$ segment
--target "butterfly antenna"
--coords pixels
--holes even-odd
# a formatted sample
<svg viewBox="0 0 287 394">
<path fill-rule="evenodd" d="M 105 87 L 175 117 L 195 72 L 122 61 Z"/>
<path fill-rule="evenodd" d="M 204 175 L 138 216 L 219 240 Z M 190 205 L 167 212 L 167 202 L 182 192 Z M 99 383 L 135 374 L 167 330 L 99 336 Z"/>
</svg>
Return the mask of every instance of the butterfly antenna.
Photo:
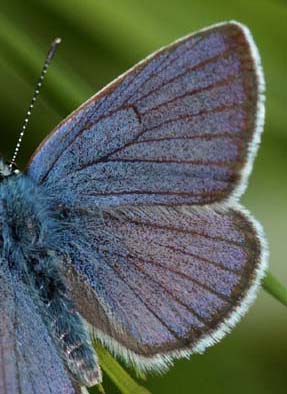
<svg viewBox="0 0 287 394">
<path fill-rule="evenodd" d="M 33 109 L 41 88 L 43 83 L 44 78 L 48 68 L 56 52 L 58 46 L 61 42 L 61 38 L 56 38 L 52 43 L 49 50 L 38 80 L 34 93 L 25 118 L 20 132 L 18 142 L 17 142 L 13 156 L 9 166 L 10 171 L 12 172 L 13 168 L 16 164 L 16 159 L 18 155 L 21 144 L 30 119 L 31 115 Z"/>
</svg>

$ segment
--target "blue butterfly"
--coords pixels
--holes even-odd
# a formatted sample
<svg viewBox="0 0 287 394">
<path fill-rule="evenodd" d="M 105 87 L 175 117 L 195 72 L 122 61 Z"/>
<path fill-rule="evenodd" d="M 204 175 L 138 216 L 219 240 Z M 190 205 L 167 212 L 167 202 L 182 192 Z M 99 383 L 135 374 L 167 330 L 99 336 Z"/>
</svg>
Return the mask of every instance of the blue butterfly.
<svg viewBox="0 0 287 394">
<path fill-rule="evenodd" d="M 262 228 L 239 203 L 239 198 L 244 192 L 263 128 L 264 114 L 264 80 L 258 52 L 248 29 L 239 23 L 231 22 L 213 26 L 182 39 L 148 57 L 89 100 L 62 122 L 40 146 L 31 159 L 25 171 L 21 174 L 14 166 L 19 146 L 10 165 L 0 160 L 0 312 L 0 394 L 29 394 L 80 393 L 80 385 L 92 386 L 101 382 L 101 372 L 87 324 L 93 327 L 94 334 L 106 347 L 129 363 L 143 370 L 165 370 L 174 359 L 201 352 L 224 337 L 247 310 L 253 300 L 267 265 L 267 250 Z M 57 45 L 56 40 L 49 54 L 40 79 L 40 85 Z M 20 143 L 26 127 L 26 121 L 20 137 Z"/>
</svg>

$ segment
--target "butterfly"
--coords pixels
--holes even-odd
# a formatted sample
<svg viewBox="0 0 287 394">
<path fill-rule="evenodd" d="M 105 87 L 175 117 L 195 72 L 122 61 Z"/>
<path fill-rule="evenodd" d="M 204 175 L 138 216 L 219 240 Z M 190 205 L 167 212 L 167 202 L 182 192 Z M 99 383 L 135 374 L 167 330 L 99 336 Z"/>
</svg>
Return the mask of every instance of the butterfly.
<svg viewBox="0 0 287 394">
<path fill-rule="evenodd" d="M 113 353 L 141 370 L 165 370 L 175 359 L 201 353 L 231 330 L 252 303 L 267 266 L 267 246 L 261 226 L 238 201 L 246 187 L 264 123 L 264 78 L 257 48 L 248 29 L 238 22 L 227 22 L 212 26 L 181 39 L 151 55 L 91 98 L 56 127 L 33 155 L 25 171 L 21 173 L 1 160 L 0 169 L 0 311 L 0 394 L 79 393 L 81 385 L 91 386 L 102 381 L 101 371 L 89 330 L 91 326 L 96 338 Z"/>
</svg>

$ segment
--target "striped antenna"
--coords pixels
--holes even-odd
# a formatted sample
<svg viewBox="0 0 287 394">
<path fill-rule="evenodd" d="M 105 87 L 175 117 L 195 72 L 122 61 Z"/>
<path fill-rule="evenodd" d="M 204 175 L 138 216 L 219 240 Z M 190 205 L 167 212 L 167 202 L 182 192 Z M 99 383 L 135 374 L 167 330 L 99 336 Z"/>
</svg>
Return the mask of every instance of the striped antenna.
<svg viewBox="0 0 287 394">
<path fill-rule="evenodd" d="M 61 38 L 56 38 L 51 45 L 45 61 L 39 78 L 30 104 L 20 132 L 18 141 L 11 161 L 9 167 L 9 168 L 12 173 L 13 168 L 16 164 L 16 159 L 18 155 L 21 144 L 30 119 L 31 115 L 33 109 L 43 83 L 44 78 L 48 68 L 56 52 L 58 46 L 61 42 Z"/>
</svg>

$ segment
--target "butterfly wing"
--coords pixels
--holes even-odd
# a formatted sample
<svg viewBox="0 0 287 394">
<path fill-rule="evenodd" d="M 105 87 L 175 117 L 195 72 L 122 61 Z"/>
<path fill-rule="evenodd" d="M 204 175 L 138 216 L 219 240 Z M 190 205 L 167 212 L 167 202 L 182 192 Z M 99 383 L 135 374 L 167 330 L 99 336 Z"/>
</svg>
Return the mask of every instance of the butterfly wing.
<svg viewBox="0 0 287 394">
<path fill-rule="evenodd" d="M 217 341 L 236 323 L 252 301 L 265 268 L 264 247 L 258 226 L 249 216 L 238 209 L 214 209 L 199 207 L 195 208 L 147 207 L 136 208 L 131 207 L 118 210 L 110 209 L 105 212 L 82 213 L 79 224 L 66 234 L 71 260 L 67 268 L 69 272 L 67 278 L 71 292 L 77 303 L 79 310 L 96 329 L 95 333 L 110 349 L 140 367 L 147 368 L 154 366 L 163 367 L 171 358 L 202 351 L 208 346 Z"/>
<path fill-rule="evenodd" d="M 263 111 L 262 100 L 263 78 L 255 46 L 246 28 L 236 23 L 227 23 L 202 31 L 177 42 L 151 56 L 92 98 L 63 122 L 42 145 L 33 157 L 28 168 L 28 174 L 44 187 L 60 206 L 65 208 L 65 221 L 68 225 L 63 242 L 63 249 L 72 257 L 66 266 L 66 279 L 79 309 L 85 318 L 96 327 L 96 334 L 115 352 L 144 368 L 165 366 L 172 358 L 199 351 L 218 340 L 232 327 L 251 302 L 265 267 L 265 251 L 258 225 L 233 201 L 241 194 L 253 160 L 262 126 Z M 228 200 L 229 202 L 220 207 L 205 205 Z M 175 207 L 180 205 L 194 205 L 191 209 Z"/>
<path fill-rule="evenodd" d="M 28 169 L 30 175 L 69 205 L 83 206 L 113 206 L 155 204 L 180 205 L 185 204 L 205 204 L 219 201 L 242 193 L 262 127 L 263 110 L 262 101 L 263 78 L 256 48 L 247 29 L 238 23 L 226 23 L 205 30 L 183 39 L 161 50 L 140 63 L 88 101 L 59 125 L 33 156 Z"/>
<path fill-rule="evenodd" d="M 11 278 L 8 272 L 4 273 L 1 268 L 0 281 L 0 308 L 1 312 L 0 329 L 0 394 L 73 394 L 80 393 L 80 388 L 73 385 L 56 350 L 55 346 L 49 334 L 36 305 L 29 291 L 21 282 Z"/>
</svg>

